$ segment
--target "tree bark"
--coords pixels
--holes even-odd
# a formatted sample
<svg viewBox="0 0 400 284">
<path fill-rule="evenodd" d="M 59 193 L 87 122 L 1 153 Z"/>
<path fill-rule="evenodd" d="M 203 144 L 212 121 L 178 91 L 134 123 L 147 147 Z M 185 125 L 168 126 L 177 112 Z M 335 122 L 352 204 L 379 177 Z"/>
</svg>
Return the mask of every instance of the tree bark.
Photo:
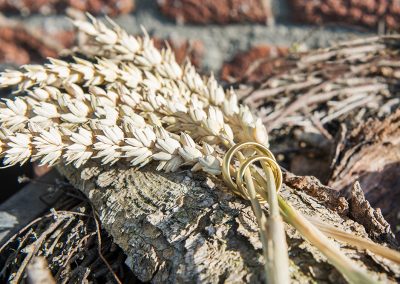
<svg viewBox="0 0 400 284">
<path fill-rule="evenodd" d="M 382 214 L 379 209 L 372 214 L 383 215 L 395 229 L 400 223 L 400 208 L 399 204 L 400 196 L 400 109 L 383 120 L 377 119 L 370 119 L 345 135 L 343 141 L 338 141 L 337 146 L 336 155 L 333 161 L 333 170 L 329 181 L 329 185 L 341 191 L 345 194 L 351 190 L 355 181 L 358 180 L 367 200 L 376 208 L 382 208 Z M 360 215 L 371 214 L 366 212 L 360 212 Z M 400 236 L 399 232 L 396 233 Z"/>
<path fill-rule="evenodd" d="M 204 175 L 185 171 L 169 174 L 156 172 L 153 166 L 138 170 L 119 164 L 112 167 L 99 167 L 93 164 L 90 164 L 79 170 L 69 166 L 59 165 L 58 169 L 72 184 L 86 194 L 99 214 L 102 225 L 113 237 L 115 242 L 124 250 L 128 257 L 127 263 L 140 280 L 156 283 L 260 283 L 264 281 L 264 275 L 261 243 L 259 239 L 257 225 L 249 203 L 231 194 L 220 181 L 212 179 Z M 364 227 L 350 218 L 352 206 L 333 189 L 322 186 L 315 178 L 295 176 L 287 172 L 281 195 L 307 217 L 314 218 L 360 236 L 369 237 Z M 308 243 L 291 227 L 286 227 L 291 265 L 290 273 L 294 283 L 322 282 L 337 283 L 345 282 L 338 272 L 327 262 L 324 256 Z M 337 243 L 349 257 L 368 270 L 374 276 L 385 282 L 396 282 L 400 276 L 400 267 L 366 252 L 358 251 L 343 244 Z M 365 203 L 359 202 L 356 207 L 365 206 Z"/>
</svg>

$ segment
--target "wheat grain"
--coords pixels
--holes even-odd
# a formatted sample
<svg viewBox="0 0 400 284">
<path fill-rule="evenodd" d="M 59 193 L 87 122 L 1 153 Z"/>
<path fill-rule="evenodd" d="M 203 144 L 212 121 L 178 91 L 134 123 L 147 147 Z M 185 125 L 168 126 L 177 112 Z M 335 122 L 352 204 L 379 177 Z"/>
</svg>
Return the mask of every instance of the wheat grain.
<svg viewBox="0 0 400 284">
<path fill-rule="evenodd" d="M 159 170 L 173 171 L 182 165 L 193 165 L 214 173 L 220 172 L 220 160 L 214 158 L 207 147 L 200 147 L 186 134 L 182 134 L 184 145 L 180 143 L 172 134 L 163 129 L 156 114 L 160 116 L 179 112 L 181 117 L 189 117 L 188 108 L 182 104 L 167 101 L 164 97 L 150 92 L 142 95 L 121 85 L 105 86 L 108 90 L 98 86 L 89 86 L 88 90 L 89 94 L 85 93 L 83 87 L 68 80 L 58 89 L 53 86 L 44 85 L 29 92 L 27 96 L 16 97 L 12 100 L 6 100 L 0 109 L 0 118 L 1 128 L 8 132 L 18 132 L 2 139 L 4 160 L 5 165 L 13 165 L 17 163 L 24 163 L 31 155 L 33 160 L 40 160 L 41 164 L 53 165 L 63 157 L 67 163 L 73 163 L 78 168 L 92 158 L 99 158 L 103 164 L 112 164 L 123 158 L 130 160 L 133 165 L 143 166 L 151 160 L 159 160 Z M 205 123 L 212 134 L 216 134 L 224 124 L 221 120 L 221 114 L 217 115 L 217 110 L 210 110 L 211 117 L 207 118 L 204 112 L 201 118 Z M 68 73 L 63 62 L 55 61 L 60 68 L 52 78 L 59 79 Z M 151 119 L 146 120 L 136 112 L 149 115 Z M 194 99 L 191 104 L 199 109 L 200 104 Z M 43 74 L 39 77 L 44 80 L 43 69 L 34 68 Z M 157 126 L 155 133 L 151 126 Z M 202 149 L 208 153 L 202 156 Z M 149 120 L 152 124 L 146 125 Z M 29 75 L 30 78 L 37 77 Z M 20 139 L 20 144 L 16 143 Z"/>
<path fill-rule="evenodd" d="M 139 128 L 126 121 L 124 129 L 117 126 L 107 126 L 102 124 L 94 129 L 80 127 L 75 131 L 54 125 L 46 130 L 31 122 L 23 132 L 13 133 L 4 127 L 1 132 L 2 151 L 5 165 L 24 164 L 30 157 L 33 161 L 38 160 L 41 165 L 53 165 L 64 159 L 67 164 L 72 163 L 78 168 L 90 159 L 100 159 L 102 164 L 113 164 L 122 159 L 129 161 L 132 166 L 143 166 L 153 160 L 159 161 L 158 170 L 163 170 L 167 172 L 176 170 L 183 165 L 195 166 L 194 170 L 200 169 L 216 174 L 220 174 L 221 159 L 217 157 L 212 147 L 206 144 L 202 147 L 186 134 L 182 133 L 180 137 L 170 133 L 161 127 L 152 127 L 148 125 L 143 125 Z"/>
<path fill-rule="evenodd" d="M 213 76 L 203 79 L 188 62 L 182 69 L 176 62 L 174 56 L 169 48 L 165 49 L 160 52 L 156 49 L 146 33 L 143 39 L 129 36 L 111 20 L 112 30 L 92 17 L 92 22 L 75 22 L 76 26 L 89 37 L 89 41 L 95 44 L 105 52 L 97 51 L 92 54 L 88 53 L 87 55 L 100 55 L 113 53 L 106 58 L 94 59 L 94 63 L 76 58 L 74 64 L 52 59 L 43 69 L 38 66 L 25 66 L 28 72 L 24 73 L 11 73 L 5 75 L 5 80 L 0 80 L 0 84 L 7 82 L 18 82 L 21 88 L 30 88 L 32 84 L 61 86 L 68 89 L 75 88 L 78 83 L 84 86 L 104 85 L 108 88 L 113 86 L 116 81 L 129 88 L 134 88 L 134 91 L 160 94 L 170 101 L 169 108 L 180 103 L 187 105 L 195 94 L 206 106 L 213 105 L 220 107 L 224 114 L 224 118 L 232 127 L 239 141 L 255 141 L 267 145 L 268 141 L 266 132 L 260 120 L 255 120 L 248 108 L 239 109 L 236 96 L 233 91 L 228 91 L 226 95 Z M 121 55 L 132 55 L 131 60 L 126 58 L 122 61 L 115 56 L 117 53 Z M 128 48 L 128 43 L 135 47 L 132 51 Z M 175 113 L 174 109 L 168 111 Z M 74 95 L 80 95 L 76 91 Z M 147 111 L 153 111 L 149 107 Z"/>
<path fill-rule="evenodd" d="M 233 145 L 233 133 L 237 134 L 239 141 L 250 140 L 267 143 L 267 135 L 265 129 L 260 120 L 255 120 L 248 108 L 244 107 L 239 107 L 234 93 L 230 92 L 225 104 L 219 107 L 213 105 L 226 101 L 220 98 L 224 93 L 220 91 L 212 77 L 208 80 L 210 88 L 205 90 L 212 95 L 212 101 L 216 104 L 207 104 L 209 101 L 200 100 L 201 96 L 191 92 L 183 85 L 171 81 L 161 84 L 162 80 L 151 75 L 147 72 L 147 76 L 142 85 L 132 89 L 119 82 L 110 83 L 103 86 L 94 86 L 84 87 L 88 82 L 78 85 L 79 81 L 74 79 L 75 83 L 60 77 L 59 73 L 51 78 L 55 79 L 53 86 L 49 86 L 47 80 L 40 83 L 41 87 L 29 92 L 25 102 L 33 108 L 39 108 L 34 112 L 43 118 L 31 117 L 36 121 L 45 118 L 58 118 L 67 123 L 86 123 L 91 114 L 97 115 L 115 113 L 112 120 L 108 114 L 109 124 L 115 123 L 118 118 L 117 113 L 112 109 L 119 101 L 123 103 L 117 107 L 119 113 L 130 115 L 138 112 L 154 124 L 166 126 L 168 130 L 174 132 L 177 126 L 181 129 L 193 134 L 201 133 L 205 136 L 214 136 Z M 3 125 L 7 127 L 18 127 L 27 120 L 18 112 L 7 115 L 9 111 L 4 110 L 6 116 L 1 120 L 4 124 L 8 118 L 10 124 L 14 121 L 21 120 L 18 125 Z M 49 113 L 45 114 L 43 109 L 48 106 L 46 102 L 56 104 L 58 112 L 52 107 L 52 117 Z M 58 86 L 58 92 L 55 86 L 59 85 L 60 80 L 64 80 L 62 86 Z M 196 128 L 203 128 L 203 132 L 196 132 Z M 66 64 L 57 61 L 59 65 L 65 67 Z M 199 88 L 199 83 L 191 87 Z M 55 68 L 51 68 L 45 72 L 50 72 Z M 237 126 L 232 129 L 229 125 Z M 36 77 L 29 74 L 29 78 Z M 74 78 L 83 78 L 81 75 Z M 207 141 L 212 143 L 212 139 Z M 175 123 L 178 120 L 180 124 Z M 40 78 L 45 79 L 42 75 Z"/>
</svg>

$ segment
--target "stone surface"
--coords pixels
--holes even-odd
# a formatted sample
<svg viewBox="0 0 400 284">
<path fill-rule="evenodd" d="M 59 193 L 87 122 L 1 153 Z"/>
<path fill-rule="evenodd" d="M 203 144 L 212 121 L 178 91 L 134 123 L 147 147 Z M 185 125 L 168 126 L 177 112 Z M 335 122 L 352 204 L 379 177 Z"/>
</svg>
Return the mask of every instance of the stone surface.
<svg viewBox="0 0 400 284">
<path fill-rule="evenodd" d="M 326 46 L 333 42 L 357 36 L 366 36 L 368 33 L 353 29 L 346 28 L 330 27 L 318 29 L 312 26 L 296 25 L 289 24 L 286 20 L 277 21 L 274 26 L 266 26 L 265 24 L 243 23 L 238 23 L 226 25 L 179 25 L 162 15 L 156 5 L 157 1 L 140 0 L 136 0 L 137 7 L 133 15 L 123 15 L 115 20 L 132 34 L 139 34 L 141 24 L 153 36 L 159 38 L 167 38 L 172 37 L 181 40 L 198 40 L 202 42 L 205 48 L 204 57 L 202 61 L 201 68 L 206 71 L 211 71 L 218 75 L 223 63 L 229 61 L 239 52 L 246 51 L 255 46 L 263 44 L 273 46 L 291 46 L 299 42 L 304 43 L 308 48 L 312 48 Z M 280 6 L 275 10 L 283 10 L 279 13 L 286 13 L 284 1 L 271 1 L 276 6 Z M 49 21 L 54 22 L 54 19 L 48 19 Z M 57 24 L 61 24 L 60 20 Z"/>
</svg>

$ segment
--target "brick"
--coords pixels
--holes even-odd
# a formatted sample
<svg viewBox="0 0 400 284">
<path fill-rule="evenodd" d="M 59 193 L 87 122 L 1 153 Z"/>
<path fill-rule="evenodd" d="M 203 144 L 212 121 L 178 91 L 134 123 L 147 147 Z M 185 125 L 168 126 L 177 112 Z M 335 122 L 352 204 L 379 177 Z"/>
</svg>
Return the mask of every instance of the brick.
<svg viewBox="0 0 400 284">
<path fill-rule="evenodd" d="M 230 82 L 256 83 L 275 73 L 279 68 L 286 64 L 286 61 L 284 57 L 288 52 L 288 48 L 284 47 L 277 47 L 266 45 L 260 45 L 254 47 L 247 51 L 238 54 L 230 61 L 223 65 L 220 76 L 222 80 Z"/>
<path fill-rule="evenodd" d="M 198 40 L 191 41 L 185 40 L 179 40 L 170 38 L 165 40 L 165 39 L 154 38 L 154 43 L 157 48 L 165 48 L 168 44 L 174 52 L 176 59 L 179 64 L 183 64 L 186 59 L 188 58 L 194 66 L 199 67 L 201 66 L 201 64 L 204 52 L 204 46 L 202 42 Z"/>
<path fill-rule="evenodd" d="M 68 0 L 68 6 L 78 9 L 82 11 L 89 12 L 95 14 L 106 14 L 111 16 L 115 16 L 121 14 L 126 14 L 132 12 L 134 9 L 135 4 L 134 0 Z"/>
<path fill-rule="evenodd" d="M 94 14 L 107 14 L 111 16 L 116 16 L 116 15 L 129 13 L 133 11 L 135 4 L 134 0 L 12 0 L 14 1 L 6 0 L 0 0 L 0 11 L 5 13 L 9 12 L 20 13 L 24 15 L 35 13 L 47 14 L 56 13 L 63 13 L 67 7 L 73 8 Z"/>
<path fill-rule="evenodd" d="M 42 61 L 47 57 L 57 57 L 59 52 L 63 48 L 71 46 L 74 40 L 74 33 L 69 31 L 59 31 L 53 34 L 45 33 L 40 31 L 30 32 L 26 28 L 19 26 L 13 27 L 4 27 L 0 28 L 0 62 L 3 63 L 20 65 L 29 63 Z M 47 38 L 52 38 L 50 43 Z"/>
<path fill-rule="evenodd" d="M 316 0 L 312 1 L 304 0 L 291 0 L 292 12 L 292 17 L 295 21 L 314 24 L 331 23 L 338 23 L 363 26 L 370 28 L 376 28 L 381 22 L 386 24 L 386 27 L 390 30 L 396 30 L 400 28 L 400 2 L 397 0 Z"/>
<path fill-rule="evenodd" d="M 163 14 L 175 20 L 180 23 L 187 23 L 204 24 L 213 23 L 222 24 L 243 22 L 264 23 L 273 18 L 269 4 L 270 0 L 205 0 L 201 1 L 197 0 L 158 0 L 158 4 L 160 9 Z"/>
</svg>

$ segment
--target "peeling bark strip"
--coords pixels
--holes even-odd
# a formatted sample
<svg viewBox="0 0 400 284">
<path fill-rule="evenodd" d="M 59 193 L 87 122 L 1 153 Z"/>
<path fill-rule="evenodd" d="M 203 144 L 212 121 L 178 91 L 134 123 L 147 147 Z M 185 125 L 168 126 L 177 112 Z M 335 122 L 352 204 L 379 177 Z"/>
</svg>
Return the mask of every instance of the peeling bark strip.
<svg viewBox="0 0 400 284">
<path fill-rule="evenodd" d="M 204 24 L 215 23 L 222 24 L 244 22 L 266 23 L 268 19 L 272 21 L 273 17 L 269 1 L 270 0 L 206 0 L 202 1 L 194 0 L 157 0 L 162 13 L 180 23 L 189 23 Z"/>
<path fill-rule="evenodd" d="M 349 207 L 348 203 L 344 197 L 340 196 L 340 193 L 329 187 L 322 185 L 320 181 L 316 178 L 312 176 L 297 176 L 293 174 L 289 173 L 285 173 L 284 178 L 285 184 L 295 189 L 301 190 L 305 192 L 309 195 L 317 199 L 321 203 L 330 209 L 342 215 L 347 215 Z M 358 220 L 357 218 L 354 220 Z"/>
<path fill-rule="evenodd" d="M 258 228 L 249 203 L 225 192 L 219 181 L 212 181 L 202 175 L 194 175 L 186 171 L 170 174 L 156 173 L 151 166 L 139 171 L 119 164 L 111 168 L 105 167 L 87 166 L 78 170 L 70 166 L 59 166 L 59 171 L 67 177 L 71 183 L 87 195 L 99 213 L 102 225 L 114 238 L 115 242 L 124 250 L 128 257 L 128 265 L 141 280 L 156 283 L 261 283 L 264 279 L 262 251 L 258 235 Z M 291 260 L 291 277 L 295 283 L 305 283 L 313 281 L 326 281 L 332 283 L 344 283 L 340 275 L 325 259 L 320 253 L 301 238 L 290 226 L 286 228 Z M 300 189 L 283 186 L 281 195 L 305 215 L 319 220 L 360 236 L 366 236 L 365 230 L 361 225 L 326 208 Z M 394 265 L 346 247 L 345 252 L 384 282 L 394 282 L 400 279 L 400 267 Z"/>
<path fill-rule="evenodd" d="M 300 21 L 304 21 L 308 23 L 327 23 L 331 22 L 351 24 L 355 24 L 370 27 L 377 27 L 380 23 L 384 23 L 390 29 L 399 29 L 400 7 L 398 0 L 387 0 L 383 1 L 379 0 L 362 1 L 356 0 L 319 0 L 315 1 L 301 0 L 291 0 L 292 4 L 293 18 Z"/>
<path fill-rule="evenodd" d="M 375 239 L 380 239 L 384 241 L 389 242 L 393 244 L 396 243 L 393 233 L 391 232 L 389 223 L 383 217 L 380 209 L 378 207 L 376 210 L 371 207 L 370 203 L 366 200 L 362 189 L 358 181 L 353 186 L 351 193 L 350 202 L 351 200 L 351 216 L 364 226 L 371 236 L 372 235 Z"/>
</svg>

